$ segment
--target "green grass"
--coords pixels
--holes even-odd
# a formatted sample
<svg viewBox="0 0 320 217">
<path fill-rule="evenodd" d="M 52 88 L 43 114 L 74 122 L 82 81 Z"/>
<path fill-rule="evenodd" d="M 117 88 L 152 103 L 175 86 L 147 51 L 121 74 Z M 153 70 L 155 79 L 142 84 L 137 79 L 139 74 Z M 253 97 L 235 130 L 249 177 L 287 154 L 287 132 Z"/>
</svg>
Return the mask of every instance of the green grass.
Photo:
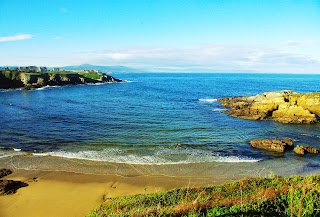
<svg viewBox="0 0 320 217">
<path fill-rule="evenodd" d="M 102 75 L 97 73 L 80 73 L 81 75 L 87 78 L 96 79 L 96 80 L 101 78 Z"/>
<path fill-rule="evenodd" d="M 320 176 L 312 176 L 306 177 L 293 176 L 289 177 L 257 178 L 248 178 L 238 181 L 222 185 L 216 186 L 192 188 L 181 188 L 159 193 L 134 195 L 109 199 L 88 214 L 88 217 L 99 216 L 242 216 L 320 216 L 320 202 L 319 198 L 320 194 Z"/>
</svg>

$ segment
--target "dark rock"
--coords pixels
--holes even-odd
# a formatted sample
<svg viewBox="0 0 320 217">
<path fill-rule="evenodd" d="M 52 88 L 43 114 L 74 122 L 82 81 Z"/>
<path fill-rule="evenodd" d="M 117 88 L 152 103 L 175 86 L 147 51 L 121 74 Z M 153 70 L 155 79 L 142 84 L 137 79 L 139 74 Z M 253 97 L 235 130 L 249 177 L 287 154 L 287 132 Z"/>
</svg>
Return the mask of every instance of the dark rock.
<svg viewBox="0 0 320 217">
<path fill-rule="evenodd" d="M 307 145 L 307 146 L 302 147 L 309 153 L 316 154 L 320 153 L 319 152 L 319 148 L 314 148 L 310 146 Z"/>
<path fill-rule="evenodd" d="M 4 195 L 16 193 L 16 192 L 19 188 L 28 186 L 29 185 L 25 183 L 20 181 L 6 180 L 0 180 L 0 195 Z"/>
<path fill-rule="evenodd" d="M 287 138 L 283 140 L 279 140 L 261 139 L 257 139 L 253 140 L 250 142 L 251 146 L 257 148 L 266 150 L 271 151 L 279 152 L 283 153 L 288 148 L 292 148 L 293 146 L 293 141 L 290 139 Z"/>
<path fill-rule="evenodd" d="M 306 152 L 309 153 L 314 154 L 318 154 L 319 152 L 319 148 L 314 148 L 308 145 L 305 146 L 299 145 L 295 147 L 294 150 L 295 153 L 300 155 L 304 155 Z"/>
<path fill-rule="evenodd" d="M 12 171 L 9 169 L 2 168 L 4 169 L 0 169 L 0 178 L 4 178 L 2 177 L 12 174 Z"/>
</svg>

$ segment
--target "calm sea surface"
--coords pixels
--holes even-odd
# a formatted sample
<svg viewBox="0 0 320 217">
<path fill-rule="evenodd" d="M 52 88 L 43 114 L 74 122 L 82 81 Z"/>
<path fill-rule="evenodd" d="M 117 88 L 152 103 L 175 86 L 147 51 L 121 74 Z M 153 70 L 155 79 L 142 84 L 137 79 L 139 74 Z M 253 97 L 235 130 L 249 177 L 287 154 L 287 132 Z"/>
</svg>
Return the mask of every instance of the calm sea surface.
<svg viewBox="0 0 320 217">
<path fill-rule="evenodd" d="M 283 124 L 272 121 L 253 121 L 234 118 L 220 112 L 223 108 L 215 99 L 224 97 L 256 95 L 260 93 L 287 89 L 303 93 L 320 91 L 320 75 L 239 74 L 210 74 L 188 73 L 183 74 L 159 73 L 119 74 L 114 76 L 131 82 L 96 85 L 86 85 L 45 88 L 33 91 L 5 90 L 0 91 L 0 164 L 27 169 L 55 169 L 79 171 L 86 170 L 92 165 L 99 165 L 93 172 L 130 174 L 129 170 L 115 165 L 124 165 L 135 168 L 136 173 L 201 176 L 219 176 L 234 175 L 239 173 L 247 175 L 259 175 L 271 170 L 282 175 L 311 173 L 320 169 L 320 157 L 312 155 L 302 157 L 296 156 L 291 150 L 284 154 L 276 154 L 249 147 L 250 140 L 260 138 L 282 139 L 286 137 L 292 138 L 297 144 L 310 145 L 320 148 L 320 124 L 306 125 L 293 125 Z"/>
</svg>

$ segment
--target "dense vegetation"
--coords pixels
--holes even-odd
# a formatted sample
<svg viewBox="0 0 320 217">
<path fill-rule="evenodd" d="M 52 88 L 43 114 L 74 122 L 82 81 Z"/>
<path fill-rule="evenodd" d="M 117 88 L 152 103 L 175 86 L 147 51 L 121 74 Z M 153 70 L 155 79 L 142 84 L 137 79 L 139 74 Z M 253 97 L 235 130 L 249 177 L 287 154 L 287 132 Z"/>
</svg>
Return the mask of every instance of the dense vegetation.
<svg viewBox="0 0 320 217">
<path fill-rule="evenodd" d="M 7 71 L 3 71 L 2 74 L 8 79 L 12 80 L 16 80 L 20 79 L 20 73 L 19 71 L 11 70 L 5 70 Z"/>
<path fill-rule="evenodd" d="M 306 177 L 293 176 L 289 177 L 253 178 L 248 178 L 238 181 L 218 186 L 191 188 L 191 187 L 176 189 L 161 193 L 145 194 L 114 198 L 107 200 L 88 215 L 89 217 L 98 216 L 320 216 L 320 202 L 319 198 L 320 192 L 320 176 L 310 176 Z"/>
</svg>

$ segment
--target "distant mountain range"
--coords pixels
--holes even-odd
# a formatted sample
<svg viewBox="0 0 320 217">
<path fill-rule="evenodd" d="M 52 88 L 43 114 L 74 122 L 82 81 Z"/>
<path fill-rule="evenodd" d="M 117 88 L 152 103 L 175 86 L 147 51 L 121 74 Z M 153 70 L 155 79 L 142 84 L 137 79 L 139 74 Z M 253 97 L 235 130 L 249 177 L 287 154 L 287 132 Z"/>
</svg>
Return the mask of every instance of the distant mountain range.
<svg viewBox="0 0 320 217">
<path fill-rule="evenodd" d="M 136 68 L 132 68 L 123 66 L 100 66 L 88 64 L 81 64 L 83 65 L 72 66 L 68 66 L 60 67 L 61 70 L 73 71 L 88 70 L 99 70 L 104 72 L 121 73 L 132 73 L 143 72 L 143 71 Z"/>
<path fill-rule="evenodd" d="M 191 68 L 185 67 L 181 70 L 177 69 L 167 68 L 164 67 L 160 68 L 154 67 L 156 68 L 134 68 L 123 66 L 100 66 L 88 64 L 81 64 L 83 65 L 74 66 L 70 66 L 60 67 L 60 69 L 65 70 L 71 71 L 90 70 L 99 70 L 108 73 L 112 72 L 113 73 L 133 73 L 154 72 L 171 72 L 198 73 L 254 73 L 254 71 L 248 70 L 218 70 L 202 68 L 190 67 Z"/>
</svg>

